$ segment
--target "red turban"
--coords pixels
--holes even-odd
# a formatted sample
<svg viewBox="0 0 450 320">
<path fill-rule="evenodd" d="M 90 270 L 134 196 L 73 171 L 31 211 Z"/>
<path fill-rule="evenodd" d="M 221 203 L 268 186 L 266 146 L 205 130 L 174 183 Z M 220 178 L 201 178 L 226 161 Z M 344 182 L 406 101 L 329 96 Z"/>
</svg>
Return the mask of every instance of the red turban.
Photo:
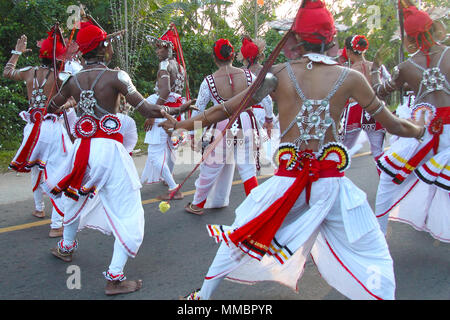
<svg viewBox="0 0 450 320">
<path fill-rule="evenodd" d="M 250 39 L 246 37 L 242 40 L 242 43 L 241 52 L 244 59 L 248 59 L 252 64 L 259 54 L 259 49 L 257 45 Z"/>
<path fill-rule="evenodd" d="M 434 43 L 434 41 L 429 31 L 433 23 L 433 21 L 429 15 L 425 12 L 417 9 L 410 1 L 406 0 L 399 0 L 399 10 L 403 10 L 404 22 L 404 29 L 407 35 L 415 39 L 418 47 L 423 52 L 424 52 L 427 58 L 427 67 L 430 63 L 429 50 Z M 427 32 L 432 40 L 428 40 L 426 37 Z M 419 44 L 419 38 L 422 41 Z"/>
<path fill-rule="evenodd" d="M 53 59 L 53 51 L 54 39 L 52 35 L 51 36 L 52 32 L 48 32 L 48 37 L 42 41 L 40 45 L 39 58 L 42 58 Z M 66 49 L 62 43 L 59 38 L 57 38 L 56 43 L 56 58 L 58 58 L 65 54 Z"/>
<path fill-rule="evenodd" d="M 303 5 L 298 11 L 294 22 L 292 30 L 300 36 L 304 40 L 310 43 L 317 44 L 324 42 L 327 44 L 331 42 L 336 34 L 336 31 L 333 17 L 321 0 L 305 0 Z"/>
<path fill-rule="evenodd" d="M 411 6 L 403 9 L 405 21 L 404 19 L 404 25 L 405 31 L 408 36 L 415 37 L 422 33 L 429 31 L 433 23 L 433 21 L 427 13 L 423 11 L 418 10 L 415 6 Z"/>
<path fill-rule="evenodd" d="M 80 30 L 78 31 L 76 41 L 82 54 L 85 54 L 89 52 L 98 47 L 99 44 L 107 38 L 107 33 L 97 26 L 96 26 L 90 22 L 81 22 Z"/>
</svg>

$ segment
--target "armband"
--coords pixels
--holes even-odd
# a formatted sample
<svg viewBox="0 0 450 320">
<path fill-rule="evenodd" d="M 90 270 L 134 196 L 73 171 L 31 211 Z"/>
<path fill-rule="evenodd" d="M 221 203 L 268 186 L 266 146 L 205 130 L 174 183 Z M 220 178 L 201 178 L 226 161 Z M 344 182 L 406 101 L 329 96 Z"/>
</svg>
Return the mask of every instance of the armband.
<svg viewBox="0 0 450 320">
<path fill-rule="evenodd" d="M 369 114 L 373 117 L 379 113 L 384 109 L 385 105 L 383 101 L 381 101 L 377 109 L 372 113 L 369 112 Z"/>
<path fill-rule="evenodd" d="M 278 79 L 275 75 L 271 73 L 267 73 L 263 82 L 261 86 L 257 89 L 252 97 L 252 99 L 256 101 L 257 102 L 259 102 L 276 89 L 278 84 Z"/>
<path fill-rule="evenodd" d="M 169 62 L 167 59 L 160 62 L 159 70 L 167 71 L 168 70 Z"/>
<path fill-rule="evenodd" d="M 126 85 L 127 87 L 127 92 L 126 96 L 130 95 L 136 92 L 137 92 L 136 88 L 132 82 L 131 78 L 130 77 L 126 71 L 120 70 L 117 75 L 119 81 Z"/>
</svg>

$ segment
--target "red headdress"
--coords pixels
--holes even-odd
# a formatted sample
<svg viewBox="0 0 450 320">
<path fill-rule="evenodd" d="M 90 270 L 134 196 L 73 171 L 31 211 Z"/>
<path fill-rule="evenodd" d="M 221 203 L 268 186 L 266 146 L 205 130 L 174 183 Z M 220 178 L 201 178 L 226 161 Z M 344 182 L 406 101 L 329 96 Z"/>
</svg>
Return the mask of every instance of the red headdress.
<svg viewBox="0 0 450 320">
<path fill-rule="evenodd" d="M 170 23 L 168 29 L 162 36 L 158 38 L 148 35 L 146 37 L 150 44 L 156 46 L 160 46 L 170 48 L 175 52 L 177 61 L 179 65 L 179 70 L 181 70 L 181 65 L 186 72 L 186 66 L 185 62 L 182 48 L 179 35 L 176 27 L 174 23 Z M 187 79 L 187 74 L 185 73 L 186 96 L 189 100 L 190 96 L 189 87 Z"/>
<path fill-rule="evenodd" d="M 403 14 L 404 20 L 403 24 L 405 33 L 410 37 L 414 38 L 419 49 L 426 54 L 427 58 L 427 66 L 430 62 L 429 54 L 429 50 L 434 43 L 430 31 L 433 21 L 429 15 L 425 12 L 418 9 L 408 0 L 399 0 L 398 5 L 399 5 L 399 9 Z M 426 34 L 428 34 L 431 40 L 427 39 Z"/>
<path fill-rule="evenodd" d="M 102 29 L 94 24 L 90 21 L 86 22 L 81 22 L 80 29 L 77 34 L 76 41 L 82 54 L 85 54 L 97 48 L 100 43 L 106 40 L 108 36 L 106 32 Z"/>
<path fill-rule="evenodd" d="M 305 0 L 303 4 L 298 11 L 293 25 L 292 30 L 300 36 L 304 40 L 310 43 L 317 44 L 327 44 L 331 42 L 336 34 L 336 31 L 333 17 L 326 7 L 323 1 L 319 0 Z"/>
<path fill-rule="evenodd" d="M 252 64 L 254 63 L 259 54 L 259 49 L 257 45 L 248 37 L 244 37 L 242 41 L 242 46 L 240 50 L 241 53 L 244 59 L 246 59 Z"/>
<path fill-rule="evenodd" d="M 216 41 L 214 45 L 214 51 L 215 55 L 219 60 L 226 61 L 230 60 L 232 57 L 231 53 L 234 53 L 234 48 L 228 39 L 220 39 Z M 228 57 L 224 57 L 221 52 L 222 47 L 226 45 L 230 47 L 231 47 L 231 52 L 229 56 Z"/>
<path fill-rule="evenodd" d="M 351 41 L 351 46 L 353 51 L 357 53 L 361 54 L 368 50 L 369 46 L 369 42 L 367 38 L 363 35 L 354 35 Z M 364 40 L 363 44 L 362 42 L 361 44 L 361 40 Z M 364 43 L 365 41 L 365 45 Z"/>
<path fill-rule="evenodd" d="M 47 31 L 48 36 L 47 38 L 42 40 L 37 43 L 38 47 L 40 47 L 39 54 L 39 58 L 53 59 L 53 54 L 54 50 L 56 52 L 56 59 L 58 60 L 62 60 L 66 52 L 66 48 L 62 42 L 61 41 L 59 37 L 56 38 L 56 50 L 52 47 L 54 47 L 54 39 L 53 34 L 54 34 L 53 30 L 48 32 Z"/>
</svg>

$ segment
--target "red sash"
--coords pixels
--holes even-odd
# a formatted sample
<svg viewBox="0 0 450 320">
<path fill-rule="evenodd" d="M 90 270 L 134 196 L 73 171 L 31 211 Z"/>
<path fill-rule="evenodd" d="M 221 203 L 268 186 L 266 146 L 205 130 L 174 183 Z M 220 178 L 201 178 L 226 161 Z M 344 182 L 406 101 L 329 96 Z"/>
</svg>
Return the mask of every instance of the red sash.
<svg viewBox="0 0 450 320">
<path fill-rule="evenodd" d="M 39 139 L 40 133 L 41 124 L 43 120 L 44 116 L 45 108 L 34 108 L 30 110 L 30 119 L 33 124 L 33 127 L 23 147 L 18 155 L 15 160 L 10 163 L 9 167 L 14 170 L 18 172 L 29 172 L 31 168 L 28 168 L 29 162 L 30 157 Z"/>
<path fill-rule="evenodd" d="M 338 171 L 337 167 L 338 163 L 333 161 L 327 160 L 320 161 L 306 153 L 302 152 L 299 157 L 302 168 L 295 168 L 291 170 L 281 169 L 287 167 L 286 161 L 280 160 L 280 168 L 275 175 L 295 177 L 295 181 L 282 197 L 278 199 L 268 208 L 262 213 L 230 234 L 229 239 L 237 246 L 252 252 L 254 257 L 258 259 L 268 252 L 270 245 L 282 223 L 302 192 L 306 189 L 306 199 L 309 203 L 311 185 L 320 178 L 329 177 L 342 177 L 344 174 Z"/>
<path fill-rule="evenodd" d="M 113 133 L 109 134 L 99 128 L 92 137 L 84 138 L 86 137 L 81 138 L 81 142 L 76 154 L 73 168 L 71 173 L 70 173 L 59 182 L 51 191 L 54 194 L 58 194 L 63 191 L 69 197 L 78 202 L 79 195 L 86 195 L 89 193 L 94 191 L 95 187 L 93 187 L 87 190 L 83 188 L 81 184 L 85 174 L 89 160 L 90 152 L 91 139 L 96 138 L 102 138 L 115 140 L 123 144 L 123 136 L 119 133 Z"/>
<path fill-rule="evenodd" d="M 407 163 L 402 169 L 405 173 L 409 174 L 413 171 L 432 149 L 436 155 L 439 145 L 440 136 L 443 131 L 443 126 L 450 123 L 450 107 L 440 107 L 436 109 L 436 115 L 428 126 L 428 132 L 432 135 L 432 139 L 419 150 Z M 401 184 L 406 178 L 399 173 L 398 173 L 393 180 L 397 184 Z"/>
<path fill-rule="evenodd" d="M 182 97 L 179 97 L 176 102 L 167 102 L 163 105 L 170 107 L 171 108 L 178 108 L 183 104 L 182 99 Z M 181 115 L 179 115 L 176 119 L 179 121 L 181 121 Z"/>
</svg>

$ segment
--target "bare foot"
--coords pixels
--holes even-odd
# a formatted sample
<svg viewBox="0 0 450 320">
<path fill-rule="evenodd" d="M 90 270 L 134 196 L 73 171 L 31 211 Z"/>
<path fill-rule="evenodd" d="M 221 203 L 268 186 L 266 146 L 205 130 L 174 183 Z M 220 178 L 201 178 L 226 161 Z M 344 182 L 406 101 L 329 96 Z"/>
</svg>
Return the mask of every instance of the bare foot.
<svg viewBox="0 0 450 320">
<path fill-rule="evenodd" d="M 131 293 L 139 290 L 142 286 L 142 280 L 127 280 L 119 281 L 117 280 L 113 281 L 107 280 L 107 284 L 105 290 L 105 294 L 107 295 L 111 295 L 122 294 Z"/>
</svg>

